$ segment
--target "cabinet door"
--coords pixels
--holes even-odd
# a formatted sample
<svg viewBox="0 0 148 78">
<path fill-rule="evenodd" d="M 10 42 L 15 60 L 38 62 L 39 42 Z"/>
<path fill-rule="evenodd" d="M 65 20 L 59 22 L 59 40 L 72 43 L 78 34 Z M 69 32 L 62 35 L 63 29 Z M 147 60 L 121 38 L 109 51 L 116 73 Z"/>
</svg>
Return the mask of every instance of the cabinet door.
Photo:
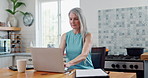
<svg viewBox="0 0 148 78">
<path fill-rule="evenodd" d="M 7 56 L 9 57 L 0 57 L 0 68 L 2 68 L 12 66 L 12 56 Z"/>
<path fill-rule="evenodd" d="M 16 60 L 21 59 L 27 59 L 27 65 L 32 65 L 33 63 L 32 64 L 32 59 L 30 55 L 21 55 L 19 56 L 15 56 L 14 65 L 16 65 Z"/>
</svg>

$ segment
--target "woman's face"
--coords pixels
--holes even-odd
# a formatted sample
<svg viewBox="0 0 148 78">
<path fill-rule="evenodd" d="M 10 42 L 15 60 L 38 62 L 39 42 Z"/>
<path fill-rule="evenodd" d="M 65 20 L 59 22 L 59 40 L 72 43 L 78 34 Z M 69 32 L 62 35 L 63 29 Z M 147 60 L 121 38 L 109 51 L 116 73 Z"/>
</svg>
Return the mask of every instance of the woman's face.
<svg viewBox="0 0 148 78">
<path fill-rule="evenodd" d="M 75 29 L 80 29 L 80 22 L 77 15 L 73 13 L 70 13 L 69 17 L 69 21 L 72 28 Z"/>
</svg>

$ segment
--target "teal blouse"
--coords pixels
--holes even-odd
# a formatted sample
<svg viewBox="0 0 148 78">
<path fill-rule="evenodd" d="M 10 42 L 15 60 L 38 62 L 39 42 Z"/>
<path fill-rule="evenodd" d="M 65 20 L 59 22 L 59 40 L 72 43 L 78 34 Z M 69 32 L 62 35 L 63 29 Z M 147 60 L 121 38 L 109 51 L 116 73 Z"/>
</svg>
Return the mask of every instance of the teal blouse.
<svg viewBox="0 0 148 78">
<path fill-rule="evenodd" d="M 80 33 L 76 34 L 75 35 L 72 29 L 71 31 L 67 32 L 66 35 L 66 55 L 67 59 L 66 62 L 68 62 L 72 60 L 77 57 L 77 56 L 81 54 L 83 46 L 83 42 L 82 35 Z M 91 60 L 91 56 L 90 53 L 89 53 L 86 59 L 86 60 L 83 61 L 73 66 L 69 67 L 69 69 L 93 69 L 94 68 Z"/>
</svg>

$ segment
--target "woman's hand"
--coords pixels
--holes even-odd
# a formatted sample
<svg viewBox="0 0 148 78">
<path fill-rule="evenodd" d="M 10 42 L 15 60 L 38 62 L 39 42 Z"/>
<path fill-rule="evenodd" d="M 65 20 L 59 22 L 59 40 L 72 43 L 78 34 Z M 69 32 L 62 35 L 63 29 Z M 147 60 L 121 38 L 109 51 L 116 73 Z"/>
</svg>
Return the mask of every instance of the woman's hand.
<svg viewBox="0 0 148 78">
<path fill-rule="evenodd" d="M 64 63 L 64 67 L 69 67 L 72 66 L 68 63 Z"/>
</svg>

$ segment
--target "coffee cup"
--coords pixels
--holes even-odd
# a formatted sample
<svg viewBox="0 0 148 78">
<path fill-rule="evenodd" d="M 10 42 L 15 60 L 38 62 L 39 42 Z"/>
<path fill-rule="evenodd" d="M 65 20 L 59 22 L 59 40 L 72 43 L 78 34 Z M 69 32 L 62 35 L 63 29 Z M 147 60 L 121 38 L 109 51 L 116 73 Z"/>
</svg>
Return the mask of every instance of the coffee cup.
<svg viewBox="0 0 148 78">
<path fill-rule="evenodd" d="M 25 72 L 26 68 L 26 64 L 27 60 L 25 59 L 18 59 L 17 62 L 17 68 L 18 72 Z"/>
</svg>

